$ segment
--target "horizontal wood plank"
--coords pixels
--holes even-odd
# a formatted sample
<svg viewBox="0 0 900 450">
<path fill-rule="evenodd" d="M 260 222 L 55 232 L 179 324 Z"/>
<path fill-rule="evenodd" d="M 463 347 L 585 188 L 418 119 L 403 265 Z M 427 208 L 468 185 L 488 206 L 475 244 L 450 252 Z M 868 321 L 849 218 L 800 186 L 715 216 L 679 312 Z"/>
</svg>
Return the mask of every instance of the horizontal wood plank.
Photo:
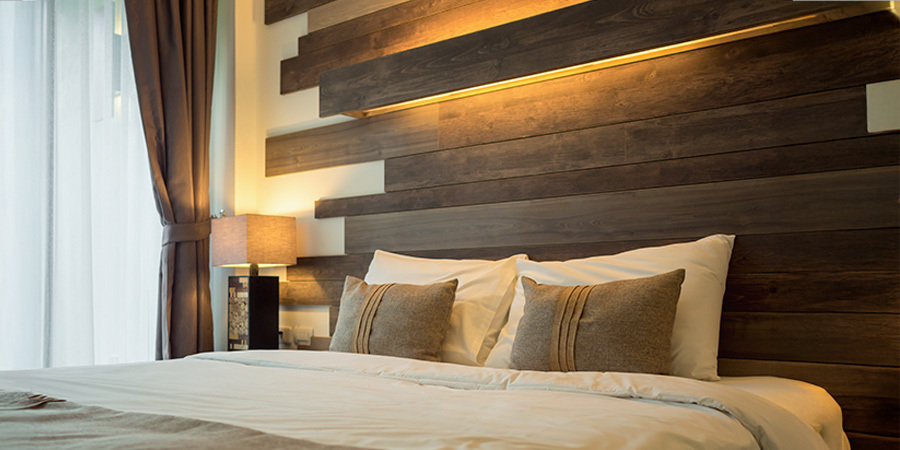
<svg viewBox="0 0 900 450">
<path fill-rule="evenodd" d="M 343 280 L 333 281 L 289 281 L 279 283 L 280 287 L 280 305 L 330 305 L 338 303 L 343 291 Z"/>
<path fill-rule="evenodd" d="M 441 148 L 451 148 L 553 133 L 737 105 L 900 78 L 900 67 L 894 63 L 900 56 L 900 49 L 896 44 L 897 20 L 893 15 L 880 13 L 736 42 L 593 72 L 441 103 Z"/>
<path fill-rule="evenodd" d="M 587 2 L 499 26 L 322 73 L 320 77 L 320 116 L 369 109 L 601 60 L 793 18 L 840 7 L 838 2 L 791 3 L 768 0 L 733 1 L 715 0 L 645 0 L 626 2 Z"/>
<path fill-rule="evenodd" d="M 363 16 L 403 3 L 410 0 L 367 0 L 363 1 L 355 0 L 333 0 L 322 5 L 310 11 L 308 19 L 308 31 L 313 32 L 324 29 Z"/>
<path fill-rule="evenodd" d="M 316 218 L 339 217 L 514 201 L 575 195 L 635 190 L 715 182 L 743 180 L 756 178 L 897 165 L 900 160 L 897 143 L 897 134 L 872 137 L 691 158 L 587 169 L 508 179 L 504 179 L 370 195 L 316 201 Z"/>
<path fill-rule="evenodd" d="M 264 20 L 266 25 L 272 24 L 281 20 L 301 14 L 314 8 L 331 2 L 336 0 L 265 0 L 264 11 Z"/>
<path fill-rule="evenodd" d="M 848 432 L 847 435 L 850 445 L 853 450 L 897 450 L 900 446 L 900 439 L 893 437 L 886 437 L 863 433 Z"/>
<path fill-rule="evenodd" d="M 463 248 L 691 237 L 721 232 L 740 234 L 757 234 L 897 227 L 898 171 L 896 167 L 888 167 L 762 179 L 726 182 L 616 193 L 594 194 L 549 199 L 348 217 L 345 221 L 345 248 L 348 253 L 363 253 L 381 249 L 396 251 Z"/>
<path fill-rule="evenodd" d="M 786 312 L 825 312 L 900 313 L 900 273 L 896 271 L 877 273 L 861 272 L 818 272 L 763 274 L 732 274 L 728 276 L 723 308 L 725 311 Z"/>
<path fill-rule="evenodd" d="M 880 273 L 893 271 L 900 267 L 900 228 L 885 229 L 815 232 L 737 236 L 729 270 L 729 276 L 772 274 L 788 273 L 797 276 L 807 272 L 851 272 Z M 431 258 L 481 259 L 496 260 L 518 253 L 527 253 L 530 259 L 538 261 L 557 261 L 601 255 L 609 255 L 635 249 L 688 241 L 676 238 L 638 241 L 630 240 L 584 243 L 434 250 L 405 252 L 410 255 Z M 372 259 L 372 252 L 346 255 L 298 258 L 297 264 L 287 268 L 287 278 L 292 281 L 341 280 L 347 275 L 363 278 Z"/>
<path fill-rule="evenodd" d="M 266 139 L 266 176 L 271 176 L 321 168 L 379 160 L 433 150 L 437 145 L 436 108 L 431 106 L 391 114 L 352 121 L 310 129 Z"/>
<path fill-rule="evenodd" d="M 318 85 L 321 74 L 326 71 L 463 35 L 586 1 L 582 0 L 481 0 L 477 2 L 465 2 L 436 14 L 423 16 L 419 18 L 308 52 L 282 61 L 281 68 L 281 93 L 284 94 Z"/>
<path fill-rule="evenodd" d="M 800 380 L 825 388 L 831 395 L 845 397 L 864 397 L 894 399 L 900 398 L 900 369 L 895 368 L 842 364 L 819 363 L 742 359 L 719 357 L 718 371 L 721 376 L 758 376 L 765 375 Z"/>
<path fill-rule="evenodd" d="M 298 258 L 296 265 L 288 267 L 286 276 L 288 280 L 297 281 L 338 280 L 343 280 L 348 274 L 363 279 L 372 258 L 372 254 L 355 254 L 349 255 L 310 257 Z"/>
<path fill-rule="evenodd" d="M 834 398 L 842 408 L 844 419 L 843 425 L 845 430 L 897 437 L 900 436 L 900 402 L 896 399 L 890 399 L 866 397 L 842 397 L 838 396 Z"/>
<path fill-rule="evenodd" d="M 786 272 L 797 273 L 814 271 L 881 272 L 895 271 L 900 265 L 900 231 L 895 227 L 886 229 L 777 234 L 756 236 L 752 235 L 740 235 L 736 238 L 729 273 L 771 273 Z"/>
<path fill-rule="evenodd" d="M 327 47 L 343 41 L 361 37 L 375 32 L 428 16 L 438 14 L 457 7 L 483 0 L 408 0 L 397 5 L 386 8 L 349 20 L 341 22 L 320 30 L 312 31 L 298 39 L 298 54 L 302 54 Z"/>
<path fill-rule="evenodd" d="M 865 87 L 855 87 L 710 110 L 681 114 L 658 119 L 650 119 L 441 151 L 420 155 L 390 159 L 385 164 L 386 191 L 393 191 L 516 177 L 625 164 L 825 141 L 867 136 Z M 460 167 L 466 165 L 468 170 L 446 170 L 447 167 Z M 889 146 L 897 148 L 897 137 Z"/>
<path fill-rule="evenodd" d="M 897 367 L 900 363 L 900 317 L 896 314 L 791 313 L 763 313 L 725 312 L 722 317 L 719 356 L 727 358 L 763 359 L 804 362 L 821 362 L 855 364 Z"/>
</svg>

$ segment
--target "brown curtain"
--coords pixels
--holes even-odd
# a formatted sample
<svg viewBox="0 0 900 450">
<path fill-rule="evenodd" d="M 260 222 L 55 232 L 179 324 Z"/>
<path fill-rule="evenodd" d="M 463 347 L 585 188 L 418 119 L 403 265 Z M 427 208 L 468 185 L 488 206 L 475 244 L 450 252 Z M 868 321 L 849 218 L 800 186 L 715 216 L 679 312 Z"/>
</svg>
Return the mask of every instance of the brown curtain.
<svg viewBox="0 0 900 450">
<path fill-rule="evenodd" d="M 177 358 L 200 352 L 213 350 L 213 332 L 209 285 L 209 172 L 208 153 L 215 46 L 217 0 L 126 0 L 125 4 L 135 76 L 157 208 L 164 226 L 160 266 L 159 318 L 157 328 L 157 359 Z"/>
</svg>

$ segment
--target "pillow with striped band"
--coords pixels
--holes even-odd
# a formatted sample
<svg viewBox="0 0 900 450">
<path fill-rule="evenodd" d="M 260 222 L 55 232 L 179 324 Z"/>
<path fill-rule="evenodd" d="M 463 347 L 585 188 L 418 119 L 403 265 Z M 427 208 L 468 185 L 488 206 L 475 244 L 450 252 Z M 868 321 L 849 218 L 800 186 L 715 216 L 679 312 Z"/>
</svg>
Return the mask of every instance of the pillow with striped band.
<svg viewBox="0 0 900 450">
<path fill-rule="evenodd" d="M 449 325 L 458 280 L 454 280 L 422 286 L 396 283 L 372 285 L 349 275 L 345 281 L 337 322 L 330 346 L 332 351 L 384 355 L 432 361 L 441 361 L 441 344 Z"/>
<path fill-rule="evenodd" d="M 525 296 L 525 309 L 510 356 L 510 368 L 522 370 L 559 371 L 604 371 L 649 373 L 666 375 L 670 373 L 671 339 L 677 304 L 685 274 L 684 268 L 655 276 L 610 282 L 596 285 L 570 286 L 542 285 L 527 277 L 522 279 Z"/>
</svg>

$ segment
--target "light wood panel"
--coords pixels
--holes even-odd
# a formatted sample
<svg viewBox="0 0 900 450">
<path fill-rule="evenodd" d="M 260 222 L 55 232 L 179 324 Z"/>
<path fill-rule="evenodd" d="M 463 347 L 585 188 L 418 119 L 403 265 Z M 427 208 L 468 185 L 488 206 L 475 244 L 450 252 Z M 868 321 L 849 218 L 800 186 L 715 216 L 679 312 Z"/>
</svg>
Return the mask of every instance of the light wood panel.
<svg viewBox="0 0 900 450">
<path fill-rule="evenodd" d="M 386 190 L 393 191 L 531 175 L 656 160 L 840 139 L 867 135 L 865 113 L 866 107 L 864 86 L 837 90 L 675 115 L 657 119 L 649 119 L 448 150 L 386 161 Z M 441 168 L 471 163 L 471 169 L 464 171 L 446 171 Z"/>
<path fill-rule="evenodd" d="M 332 0 L 310 11 L 308 18 L 308 31 L 311 33 L 344 22 L 382 10 L 410 0 L 367 0 L 363 1 L 355 0 Z"/>
<path fill-rule="evenodd" d="M 397 113 L 325 126 L 269 138 L 266 141 L 266 177 L 320 168 L 379 160 L 432 150 L 437 146 L 436 107 L 427 107 Z"/>
<path fill-rule="evenodd" d="M 788 2 L 768 0 L 663 0 L 639 0 L 628 2 L 587 2 L 424 46 L 324 72 L 320 77 L 320 115 L 324 116 L 373 108 L 596 61 L 810 14 L 839 7 L 839 2 Z M 721 14 L 708 14 L 712 10 L 719 10 Z"/>
<path fill-rule="evenodd" d="M 407 250 L 526 245 L 606 240 L 657 239 L 703 235 L 718 232 L 753 234 L 892 227 L 898 223 L 897 199 L 899 179 L 897 167 L 880 168 L 706 184 L 616 193 L 583 195 L 560 198 L 349 217 L 345 221 L 345 250 L 350 253 L 362 253 L 378 249 Z"/>
<path fill-rule="evenodd" d="M 441 148 L 449 148 L 544 134 L 608 124 L 742 104 L 876 82 L 900 77 L 900 66 L 884 62 L 899 60 L 900 52 L 896 43 L 897 18 L 889 14 L 874 14 L 867 16 L 801 29 L 594 72 L 587 74 L 441 103 Z"/>
<path fill-rule="evenodd" d="M 281 20 L 301 14 L 314 8 L 331 2 L 336 0 L 265 0 L 264 11 L 264 20 L 266 25 L 272 24 Z"/>
<path fill-rule="evenodd" d="M 281 93 L 285 94 L 318 85 L 320 74 L 326 71 L 421 46 L 550 11 L 587 0 L 483 0 L 476 2 L 469 2 L 436 14 L 424 16 L 408 22 L 398 16 L 396 25 L 312 51 L 281 61 Z"/>
<path fill-rule="evenodd" d="M 897 149 L 897 135 L 886 135 L 849 140 L 731 153 L 720 155 L 560 172 L 533 176 L 487 181 L 371 195 L 316 201 L 316 218 L 339 217 L 524 200 L 703 183 L 749 179 L 766 176 L 777 176 L 837 170 L 897 165 L 900 161 Z M 472 172 L 482 173 L 477 167 Z M 536 173 L 542 168 L 532 168 Z"/>
</svg>

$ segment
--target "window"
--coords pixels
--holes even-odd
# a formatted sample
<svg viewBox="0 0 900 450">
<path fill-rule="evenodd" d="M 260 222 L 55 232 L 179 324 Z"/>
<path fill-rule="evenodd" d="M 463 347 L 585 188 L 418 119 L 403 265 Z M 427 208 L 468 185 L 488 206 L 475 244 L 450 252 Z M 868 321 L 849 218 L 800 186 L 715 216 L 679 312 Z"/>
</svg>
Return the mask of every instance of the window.
<svg viewBox="0 0 900 450">
<path fill-rule="evenodd" d="M 154 353 L 161 226 L 154 202 L 128 42 L 123 0 L 54 1 L 42 0 L 25 2 L 0 2 L 0 272 L 4 275 L 0 293 L 0 370 L 152 360 Z"/>
</svg>

